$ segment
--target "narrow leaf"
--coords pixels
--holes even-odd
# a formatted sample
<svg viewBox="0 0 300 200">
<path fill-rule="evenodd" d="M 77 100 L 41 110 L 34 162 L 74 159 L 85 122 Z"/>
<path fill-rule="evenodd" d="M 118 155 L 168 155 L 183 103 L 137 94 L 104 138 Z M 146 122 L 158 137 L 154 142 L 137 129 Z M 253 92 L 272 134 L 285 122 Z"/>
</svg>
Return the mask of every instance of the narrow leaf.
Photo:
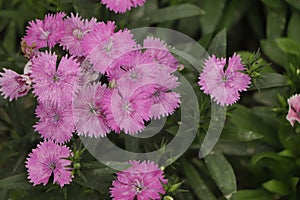
<svg viewBox="0 0 300 200">
<path fill-rule="evenodd" d="M 232 200 L 269 200 L 274 198 L 268 194 L 268 193 L 263 190 L 239 190 L 238 192 L 233 195 Z"/>
<path fill-rule="evenodd" d="M 268 181 L 263 184 L 263 187 L 269 191 L 280 195 L 289 195 L 291 191 L 288 184 L 278 180 L 273 179 L 273 180 Z"/>
<path fill-rule="evenodd" d="M 291 54 L 298 56 L 300 56 L 300 43 L 299 43 L 296 41 L 292 39 L 288 38 L 278 38 L 276 41 L 276 42 L 278 46 L 284 53 Z"/>
<path fill-rule="evenodd" d="M 225 0 L 215 0 L 213 4 L 210 0 L 205 0 L 203 6 L 203 10 L 205 11 L 205 15 L 201 16 L 200 21 L 202 29 L 202 33 L 204 34 L 208 34 L 213 32 L 214 31 L 222 16 L 223 11 L 225 6 Z M 218 12 L 215 11 L 218 10 Z"/>
<path fill-rule="evenodd" d="M 136 23 L 141 24 L 148 24 L 157 23 L 175 20 L 183 18 L 201 15 L 205 14 L 203 10 L 197 6 L 190 4 L 182 4 L 180 5 L 170 6 L 166 8 L 160 9 L 151 13 L 151 14 L 145 16 L 136 22 Z"/>
<path fill-rule="evenodd" d="M 227 199 L 229 199 L 232 195 L 232 194 L 236 192 L 236 180 L 234 172 L 230 164 L 221 152 L 212 152 L 204 158 L 209 171 L 212 177 L 219 188 Z"/>
<path fill-rule="evenodd" d="M 5 178 L 0 180 L 0 189 L 8 190 L 11 189 L 23 190 L 33 188 L 33 187 L 28 181 L 27 177 L 25 173 L 21 173 L 23 174 L 20 174 Z"/>
<path fill-rule="evenodd" d="M 287 85 L 287 81 L 285 77 L 284 76 L 277 73 L 265 73 L 255 80 L 255 81 L 252 85 L 250 89 L 250 90 L 257 89 L 265 89 L 277 87 L 282 87 Z"/>
<path fill-rule="evenodd" d="M 194 166 L 187 161 L 185 161 L 184 160 L 183 165 L 184 172 L 189 183 L 189 184 L 198 198 L 198 199 L 203 200 L 216 200 L 215 196 L 205 184 L 204 182 L 197 171 Z"/>
<path fill-rule="evenodd" d="M 213 39 L 211 42 L 210 46 L 208 47 L 208 51 L 210 54 L 214 54 L 218 57 L 226 57 L 226 53 L 227 43 L 226 45 L 227 38 L 226 29 L 224 29 L 218 33 Z"/>
<path fill-rule="evenodd" d="M 287 56 L 280 50 L 275 41 L 269 40 L 261 40 L 261 46 L 263 51 L 268 57 L 271 61 L 282 66 L 287 66 L 288 61 L 287 60 Z"/>
<path fill-rule="evenodd" d="M 284 3 L 281 7 L 274 9 L 275 8 L 270 8 L 268 9 L 267 22 L 267 38 L 269 39 L 273 39 L 277 38 L 281 36 L 284 30 L 286 22 L 286 9 Z"/>
<path fill-rule="evenodd" d="M 300 43 L 300 25 L 299 27 L 300 21 L 300 14 L 296 12 L 294 12 L 289 22 L 287 33 L 288 37 L 295 40 Z"/>
</svg>

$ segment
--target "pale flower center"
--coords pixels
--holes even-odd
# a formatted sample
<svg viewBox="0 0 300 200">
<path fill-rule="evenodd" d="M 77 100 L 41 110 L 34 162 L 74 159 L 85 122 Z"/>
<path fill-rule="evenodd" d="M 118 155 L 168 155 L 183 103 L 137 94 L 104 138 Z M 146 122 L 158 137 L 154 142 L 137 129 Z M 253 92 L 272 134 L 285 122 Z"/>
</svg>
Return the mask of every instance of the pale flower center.
<svg viewBox="0 0 300 200">
<path fill-rule="evenodd" d="M 77 28 L 78 29 L 74 29 L 73 32 L 73 36 L 80 40 L 80 38 L 81 40 L 84 35 L 86 33 L 81 30 L 81 29 Z"/>
<path fill-rule="evenodd" d="M 132 112 L 133 111 L 132 106 L 130 102 L 127 102 L 123 104 L 123 111 L 128 114 Z"/>
<path fill-rule="evenodd" d="M 103 46 L 105 47 L 103 47 L 106 52 L 109 56 L 111 56 L 111 52 L 113 44 L 112 39 L 108 39 L 110 40 Z"/>
<path fill-rule="evenodd" d="M 40 29 L 42 34 L 40 35 L 40 39 L 44 40 L 48 39 L 48 37 L 50 33 L 49 31 L 44 31 L 41 27 Z"/>
<path fill-rule="evenodd" d="M 89 111 L 93 114 L 98 116 L 99 114 L 100 116 L 100 112 L 99 109 L 98 109 L 94 106 L 90 104 L 88 104 L 89 108 Z"/>
<path fill-rule="evenodd" d="M 137 81 L 138 79 L 138 74 L 135 72 L 130 72 L 129 75 L 130 79 L 132 79 L 132 81 Z"/>
</svg>

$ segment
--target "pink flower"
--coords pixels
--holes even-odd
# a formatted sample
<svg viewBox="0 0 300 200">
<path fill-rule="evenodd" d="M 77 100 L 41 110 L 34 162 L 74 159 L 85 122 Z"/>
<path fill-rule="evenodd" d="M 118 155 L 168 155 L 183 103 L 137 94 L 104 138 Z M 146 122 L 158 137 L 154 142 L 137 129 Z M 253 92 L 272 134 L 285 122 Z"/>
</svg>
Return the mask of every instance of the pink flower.
<svg viewBox="0 0 300 200">
<path fill-rule="evenodd" d="M 160 194 L 166 194 L 162 184 L 162 183 L 166 185 L 167 181 L 164 177 L 163 171 L 159 169 L 157 165 L 154 162 L 146 161 L 140 163 L 139 161 L 129 161 L 128 164 L 131 165 L 128 169 L 117 173 L 117 179 L 112 182 L 112 186 L 114 186 L 110 188 L 111 197 L 115 200 L 134 200 L 135 198 L 138 200 L 147 200 L 151 199 L 156 200 L 162 199 L 161 198 Z"/>
<path fill-rule="evenodd" d="M 138 88 L 132 88 L 128 87 L 124 87 L 120 90 L 118 89 L 114 89 L 110 98 L 106 100 L 105 107 L 105 111 L 110 128 L 119 133 L 121 129 L 127 134 L 134 134 L 140 131 L 145 127 L 144 122 L 150 119 L 149 116 L 149 111 L 152 101 L 147 97 L 147 93 L 142 87 Z"/>
<path fill-rule="evenodd" d="M 143 43 L 143 48 L 145 48 L 146 49 L 145 54 L 149 56 L 162 66 L 159 67 L 166 68 L 171 72 L 173 72 L 177 70 L 178 66 L 178 62 L 177 60 L 169 51 L 166 44 L 158 38 L 149 37 L 145 39 Z"/>
<path fill-rule="evenodd" d="M 162 117 L 168 116 L 174 112 L 176 108 L 178 108 L 180 104 L 180 96 L 178 93 L 170 91 L 170 89 L 166 87 L 164 87 L 160 85 L 156 85 L 154 88 L 154 92 L 151 93 L 149 97 L 153 100 L 153 104 L 150 109 L 150 117 L 155 119 L 159 119 Z"/>
<path fill-rule="evenodd" d="M 33 93 L 38 96 L 38 100 L 42 102 L 49 101 L 53 103 L 71 102 L 75 88 L 78 83 L 78 78 L 79 64 L 73 58 L 69 58 L 66 56 L 62 57 L 56 69 L 57 55 L 46 52 L 32 59 L 32 72 L 31 77 L 34 84 L 33 87 Z"/>
<path fill-rule="evenodd" d="M 65 13 L 59 12 L 61 13 L 54 14 L 56 15 L 50 14 L 46 15 L 44 20 L 37 20 L 29 22 L 29 26 L 28 26 L 26 31 L 26 35 L 24 38 L 25 41 L 28 46 L 36 46 L 38 49 L 44 47 L 48 47 L 52 48 L 64 35 L 65 29 L 63 22 L 63 18 L 65 17 Z"/>
<path fill-rule="evenodd" d="M 66 159 L 72 155 L 70 149 L 66 146 L 60 146 L 51 141 L 45 141 L 38 144 L 37 148 L 33 149 L 26 161 L 26 167 L 28 170 L 28 178 L 34 186 L 42 183 L 46 185 L 53 173 L 53 183 L 57 183 L 62 187 L 66 184 L 70 184 L 72 177 L 71 170 L 68 165 L 71 165 L 71 161 Z"/>
<path fill-rule="evenodd" d="M 214 56 L 210 57 L 205 61 L 205 65 L 203 71 L 200 75 L 198 84 L 200 85 L 205 94 L 210 94 L 211 98 L 215 101 L 222 106 L 227 105 L 225 106 L 231 105 L 236 102 L 237 102 L 240 97 L 239 91 L 246 91 L 252 79 L 247 75 L 241 72 L 245 70 L 245 69 L 242 63 L 241 64 L 241 59 L 239 55 L 234 54 L 229 60 L 227 68 L 225 70 L 224 68 L 226 64 L 226 60 L 222 58 L 220 59 Z"/>
<path fill-rule="evenodd" d="M 132 7 L 142 6 L 145 2 L 147 0 L 101 0 L 102 4 L 107 5 L 105 6 L 111 10 L 112 10 L 116 13 L 125 13 L 127 10 L 131 10 L 131 6 Z"/>
<path fill-rule="evenodd" d="M 121 58 L 116 61 L 116 67 L 108 71 L 109 80 L 118 80 L 125 75 L 128 71 L 132 70 L 132 69 L 145 64 L 151 64 L 154 65 L 156 64 L 153 60 L 152 58 L 138 50 L 135 50 L 123 55 Z M 154 71 L 154 67 L 152 67 L 149 65 L 149 70 L 153 69 L 151 70 Z"/>
<path fill-rule="evenodd" d="M 299 123 L 300 123 L 300 96 L 299 94 L 295 94 L 288 99 L 289 109 L 288 116 L 287 114 L 286 118 L 290 123 L 293 127 L 296 121 Z"/>
<path fill-rule="evenodd" d="M 104 113 L 103 103 L 103 99 L 110 95 L 110 91 L 106 87 L 99 84 L 88 84 L 87 86 L 82 88 L 76 95 L 73 103 L 74 111 L 74 118 L 76 126 L 77 131 L 79 135 L 83 135 L 91 137 L 102 137 L 106 136 L 106 134 L 110 132 L 110 130 L 107 124 L 106 117 Z"/>
<path fill-rule="evenodd" d="M 40 102 L 36 109 L 36 114 L 38 118 L 40 118 L 39 122 L 34 126 L 36 131 L 37 131 L 46 139 L 50 139 L 58 143 L 63 143 L 70 140 L 72 136 L 72 132 L 74 131 L 74 123 L 73 118 L 72 107 L 70 103 L 61 105 L 59 104 L 54 104 L 48 101 L 44 103 Z"/>
<path fill-rule="evenodd" d="M 83 55 L 82 42 L 87 33 L 91 31 L 92 30 L 94 25 L 97 23 L 95 18 L 92 18 L 91 21 L 83 20 L 78 15 L 78 13 L 75 17 L 72 12 L 71 17 L 69 17 L 64 21 L 65 27 L 65 34 L 62 38 L 60 43 L 64 48 L 69 50 L 70 54 L 74 55 L 75 56 L 81 56 Z"/>
<path fill-rule="evenodd" d="M 10 101 L 19 97 L 26 95 L 30 89 L 31 81 L 28 75 L 21 75 L 9 69 L 5 69 L 4 67 L 4 72 L 0 73 L 1 77 L 0 78 L 0 90 L 4 96 L 4 98 L 9 98 Z"/>
<path fill-rule="evenodd" d="M 106 24 L 102 22 L 97 24 L 91 32 L 84 38 L 83 43 L 83 49 L 87 58 L 93 64 L 94 70 L 101 73 L 105 73 L 115 67 L 117 60 L 127 53 L 134 50 L 135 42 L 133 39 L 133 35 L 128 30 L 120 31 L 114 34 L 115 27 L 114 23 L 110 22 Z"/>
</svg>

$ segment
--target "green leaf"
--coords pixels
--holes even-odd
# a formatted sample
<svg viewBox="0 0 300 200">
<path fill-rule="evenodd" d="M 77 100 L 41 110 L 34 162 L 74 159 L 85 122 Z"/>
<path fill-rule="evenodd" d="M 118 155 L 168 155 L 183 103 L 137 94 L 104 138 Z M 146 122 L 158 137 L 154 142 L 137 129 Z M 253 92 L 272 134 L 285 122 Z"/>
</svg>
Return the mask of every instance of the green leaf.
<svg viewBox="0 0 300 200">
<path fill-rule="evenodd" d="M 299 27 L 300 21 L 300 14 L 296 12 L 294 12 L 293 15 L 292 15 L 288 25 L 287 34 L 289 38 L 293 39 L 299 43 L 300 43 L 300 25 Z"/>
<path fill-rule="evenodd" d="M 284 5 L 281 0 L 261 0 L 267 7 L 277 9 L 275 8 L 280 8 Z"/>
<path fill-rule="evenodd" d="M 300 134 L 295 134 L 293 127 L 291 126 L 289 122 L 285 121 L 284 121 L 280 123 L 278 127 L 278 136 L 283 147 L 289 150 L 298 157 L 300 156 L 300 150 L 299 146 L 300 142 Z"/>
<path fill-rule="evenodd" d="M 212 152 L 204 158 L 209 171 L 213 179 L 226 198 L 229 199 L 232 195 L 232 194 L 236 192 L 236 180 L 234 172 L 230 164 L 221 152 Z"/>
<path fill-rule="evenodd" d="M 17 17 L 18 15 L 18 11 L 14 10 L 1 10 L 0 13 L 0 17 L 3 18 L 13 19 Z"/>
<path fill-rule="evenodd" d="M 176 183 L 170 186 L 168 192 L 173 193 L 175 193 L 177 190 L 178 192 L 178 190 L 181 186 L 183 184 L 183 180 L 182 182 Z"/>
<path fill-rule="evenodd" d="M 272 196 L 263 190 L 239 190 L 238 192 L 233 195 L 232 200 L 268 200 L 275 199 Z"/>
<path fill-rule="evenodd" d="M 224 141 L 219 141 L 215 148 L 220 151 L 227 155 L 238 156 L 251 156 L 255 155 L 264 151 L 269 151 L 274 150 L 267 145 L 261 141 L 259 140 L 252 141 L 250 142 L 240 142 L 226 141 L 222 140 Z"/>
<path fill-rule="evenodd" d="M 201 39 L 199 41 L 200 45 L 205 49 L 207 49 L 211 41 L 213 34 L 211 33 L 209 34 L 207 34 L 201 37 Z"/>
<path fill-rule="evenodd" d="M 280 87 L 287 86 L 287 82 L 286 78 L 282 75 L 277 73 L 267 73 L 263 74 L 258 78 L 254 82 L 249 90 L 260 89 L 265 89 L 269 88 Z"/>
<path fill-rule="evenodd" d="M 10 53 L 13 54 L 11 53 L 15 52 L 16 46 L 16 23 L 13 21 L 11 21 L 6 30 L 5 37 L 3 43 L 4 48 Z"/>
<path fill-rule="evenodd" d="M 244 0 L 231 0 L 230 2 L 226 1 L 226 5 L 225 12 L 220 23 L 219 28 L 221 29 L 225 28 L 229 30 L 233 27 L 233 25 L 240 21 L 240 19 L 248 10 L 251 5 L 254 1 Z M 217 10 L 216 12 L 218 12 Z"/>
<path fill-rule="evenodd" d="M 207 187 L 205 183 L 200 176 L 198 172 L 192 164 L 185 160 L 183 163 L 183 168 L 188 182 L 190 186 L 191 187 L 198 198 L 198 199 L 203 200 L 216 200 L 216 198 L 209 188 Z"/>
<path fill-rule="evenodd" d="M 276 127 L 273 125 L 277 123 L 277 122 L 273 112 L 267 107 L 263 107 L 264 109 L 257 110 L 255 106 L 250 109 L 240 105 L 236 105 L 235 104 L 234 109 L 230 115 L 230 121 L 237 127 L 239 127 L 245 130 L 253 131 L 254 132 L 260 134 L 264 136 L 261 140 L 273 145 L 277 146 L 281 146 L 277 137 L 274 137 L 274 133 L 276 133 Z M 262 116 L 258 115 L 261 113 L 268 113 L 268 115 L 266 116 Z"/>
<path fill-rule="evenodd" d="M 242 142 L 257 140 L 262 138 L 264 136 L 260 134 L 250 130 L 239 128 L 234 126 L 226 125 L 223 130 L 222 133 L 221 138 L 226 140 L 233 141 L 244 141 Z"/>
<path fill-rule="evenodd" d="M 277 38 L 281 36 L 284 30 L 286 22 L 286 9 L 284 4 L 278 8 L 270 8 L 268 9 L 267 22 L 267 38 L 269 39 L 273 39 Z M 279 1 L 280 3 L 282 2 L 280 1 Z M 274 2 L 276 2 L 275 0 Z"/>
<path fill-rule="evenodd" d="M 201 16 L 200 20 L 202 31 L 203 34 L 207 34 L 212 33 L 215 29 L 221 18 L 225 5 L 226 0 L 216 0 L 212 3 L 210 0 L 206 0 L 203 5 L 202 7 L 205 12 L 205 15 Z M 218 10 L 218 12 L 215 11 Z"/>
<path fill-rule="evenodd" d="M 288 54 L 292 54 L 297 56 L 300 57 L 300 43 L 299 43 L 296 41 L 292 39 L 288 38 L 278 38 L 276 41 L 276 42 L 278 46 L 284 53 Z"/>
<path fill-rule="evenodd" d="M 290 176 L 291 172 L 297 171 L 297 167 L 294 161 L 288 157 L 281 156 L 273 152 L 264 152 L 259 154 L 258 154 L 253 157 L 252 160 L 253 165 L 258 165 L 258 164 L 264 167 L 269 168 L 273 174 L 275 178 L 283 180 L 287 180 Z"/>
<path fill-rule="evenodd" d="M 300 10 L 300 1 L 298 0 L 286 0 L 287 2 L 295 8 L 299 10 Z"/>
<path fill-rule="evenodd" d="M 286 55 L 280 50 L 275 41 L 269 40 L 261 40 L 261 42 L 260 43 L 263 51 L 268 57 L 273 62 L 282 66 L 287 67 L 288 63 L 288 60 Z"/>
<path fill-rule="evenodd" d="M 211 42 L 210 46 L 208 48 L 208 52 L 217 56 L 218 57 L 226 57 L 227 39 L 226 29 L 224 29 L 218 33 L 213 39 Z"/>
<path fill-rule="evenodd" d="M 134 23 L 141 24 L 147 24 L 158 23 L 175 20 L 194 16 L 203 15 L 204 11 L 200 8 L 197 6 L 190 4 L 182 4 L 180 5 L 170 6 L 166 8 L 159 9 L 145 16 L 144 16 Z"/>
<path fill-rule="evenodd" d="M 20 174 L 8 177 L 0 180 L 0 189 L 8 190 L 11 189 L 24 190 L 28 189 L 32 189 L 34 187 L 28 182 L 27 175 L 25 173 L 21 173 L 23 174 Z"/>
<path fill-rule="evenodd" d="M 289 195 L 291 191 L 288 184 L 282 181 L 277 180 L 273 179 L 269 181 L 268 181 L 264 183 L 263 182 L 263 187 L 267 190 L 274 193 L 281 195 Z"/>
</svg>

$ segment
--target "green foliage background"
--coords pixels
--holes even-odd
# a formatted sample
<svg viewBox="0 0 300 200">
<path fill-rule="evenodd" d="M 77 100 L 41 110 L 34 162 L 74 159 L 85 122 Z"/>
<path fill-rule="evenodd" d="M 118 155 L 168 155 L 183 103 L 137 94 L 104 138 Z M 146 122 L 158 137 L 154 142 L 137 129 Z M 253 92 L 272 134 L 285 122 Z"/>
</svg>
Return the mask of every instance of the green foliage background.
<svg viewBox="0 0 300 200">
<path fill-rule="evenodd" d="M 246 63 L 251 56 L 251 52 L 261 49 L 265 64 L 271 63 L 262 69 L 248 92 L 243 93 L 239 103 L 228 108 L 226 122 L 220 139 L 212 153 L 203 159 L 198 159 L 198 152 L 207 129 L 210 116 L 210 99 L 201 93 L 196 83 L 198 75 L 189 71 L 187 67 L 182 73 L 192 81 L 198 94 L 201 117 L 200 126 L 194 143 L 184 155 L 164 171 L 172 183 L 184 181 L 180 188 L 186 191 L 177 191 L 175 195 L 171 190 L 169 194 L 177 200 L 190 200 L 194 199 L 207 200 L 223 199 L 244 200 L 270 200 L 274 199 L 291 200 L 300 199 L 300 125 L 291 126 L 285 118 L 288 111 L 287 98 L 300 91 L 300 0 L 148 0 L 145 5 L 124 14 L 117 15 L 109 11 L 96 0 L 0 0 L 0 66 L 21 72 L 26 62 L 20 50 L 20 43 L 29 21 L 37 18 L 43 19 L 45 14 L 61 11 L 68 13 L 77 12 L 84 18 L 96 17 L 99 21 L 115 20 L 119 28 L 133 28 L 145 26 L 155 26 L 168 28 L 179 31 L 193 38 L 211 53 L 221 56 L 229 56 L 238 51 Z M 34 112 L 36 102 L 31 94 L 13 102 L 0 98 L 0 199 L 109 199 L 108 191 L 115 172 L 99 163 L 86 151 L 81 155 L 80 164 L 72 184 L 61 189 L 58 185 L 39 186 L 33 187 L 26 179 L 27 174 L 24 165 L 27 155 L 41 139 L 31 126 L 35 123 Z M 176 115 L 168 121 L 166 140 L 177 132 Z M 132 149 L 133 145 L 127 142 L 124 134 L 118 142 L 127 149 Z M 74 138 L 70 143 L 73 149 L 77 150 L 80 142 L 79 138 Z"/>
</svg>

